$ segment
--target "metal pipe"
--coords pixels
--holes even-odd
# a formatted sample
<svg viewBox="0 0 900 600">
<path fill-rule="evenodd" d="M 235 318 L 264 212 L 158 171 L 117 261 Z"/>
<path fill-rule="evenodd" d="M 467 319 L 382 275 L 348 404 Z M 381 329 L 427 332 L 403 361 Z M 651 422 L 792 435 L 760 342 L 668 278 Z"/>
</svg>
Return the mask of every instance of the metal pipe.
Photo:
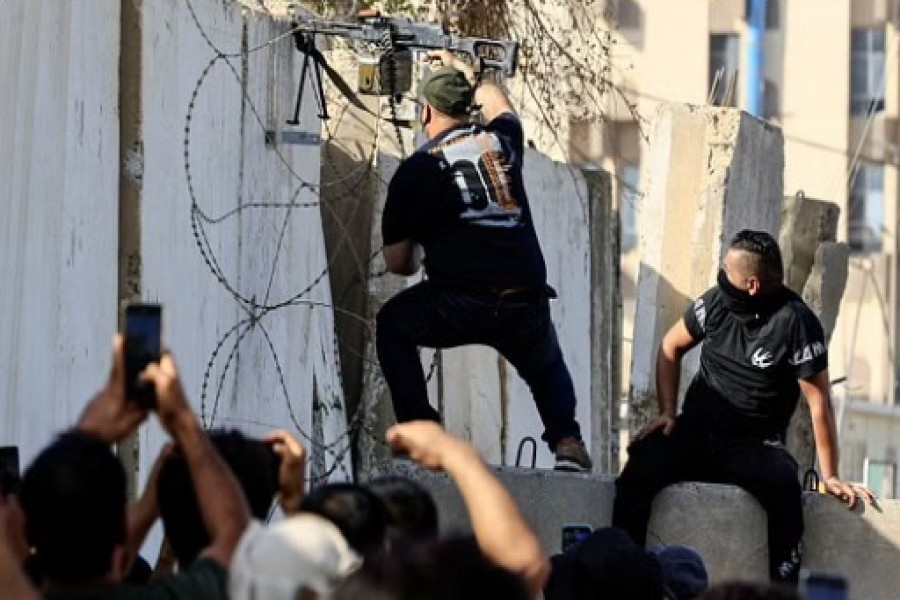
<svg viewBox="0 0 900 600">
<path fill-rule="evenodd" d="M 746 84 L 747 88 L 747 94 L 746 111 L 754 116 L 762 117 L 764 109 L 764 39 L 766 28 L 767 0 L 750 0 L 750 11 L 748 45 L 748 63 Z"/>
</svg>

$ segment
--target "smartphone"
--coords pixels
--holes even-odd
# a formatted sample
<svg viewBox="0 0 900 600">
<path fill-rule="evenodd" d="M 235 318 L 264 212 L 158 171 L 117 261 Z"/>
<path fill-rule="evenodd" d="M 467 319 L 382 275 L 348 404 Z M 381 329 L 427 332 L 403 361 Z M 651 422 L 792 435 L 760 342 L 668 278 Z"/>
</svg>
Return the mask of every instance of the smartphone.
<svg viewBox="0 0 900 600">
<path fill-rule="evenodd" d="M 593 533 L 594 529 L 591 525 L 585 524 L 567 524 L 562 526 L 561 537 L 561 549 L 564 554 L 578 546 L 582 542 Z"/>
<path fill-rule="evenodd" d="M 155 390 L 152 385 L 140 381 L 139 377 L 149 363 L 159 361 L 162 349 L 162 308 L 160 304 L 134 303 L 126 307 L 124 334 L 125 338 L 126 398 L 148 409 L 156 408 Z"/>
<path fill-rule="evenodd" d="M 4 496 L 14 495 L 18 493 L 19 485 L 21 476 L 20 472 L 19 455 L 18 447 L 14 446 L 8 446 L 4 447 L 0 447 L 0 493 Z"/>
<path fill-rule="evenodd" d="M 845 577 L 838 575 L 816 572 L 812 572 L 804 570 L 800 574 L 801 589 L 805 600 L 848 600 L 848 583 Z"/>
</svg>

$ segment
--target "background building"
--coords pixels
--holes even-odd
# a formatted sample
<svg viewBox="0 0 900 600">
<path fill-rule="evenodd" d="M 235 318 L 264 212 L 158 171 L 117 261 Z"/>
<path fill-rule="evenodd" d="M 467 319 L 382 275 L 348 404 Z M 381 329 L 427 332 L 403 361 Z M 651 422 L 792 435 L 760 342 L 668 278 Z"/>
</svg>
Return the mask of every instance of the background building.
<svg viewBox="0 0 900 600">
<path fill-rule="evenodd" d="M 887 498 L 896 496 L 897 446 L 900 442 L 900 394 L 897 389 L 896 341 L 898 337 L 897 285 L 898 117 L 900 106 L 898 28 L 900 1 L 890 0 L 610 0 L 606 3 L 605 22 L 615 33 L 611 76 L 622 94 L 610 94 L 607 113 L 602 120 L 575 120 L 569 124 L 571 160 L 613 172 L 621 214 L 623 259 L 622 280 L 625 303 L 624 383 L 629 381 L 630 335 L 634 320 L 634 293 L 639 255 L 641 208 L 640 176 L 648 123 L 660 101 L 729 105 L 744 109 L 782 128 L 785 141 L 785 196 L 802 192 L 808 197 L 835 202 L 841 206 L 839 237 L 853 248 L 848 284 L 830 349 L 835 403 L 841 428 L 842 476 L 864 482 Z M 760 28 L 753 28 L 753 8 L 759 11 Z"/>
</svg>

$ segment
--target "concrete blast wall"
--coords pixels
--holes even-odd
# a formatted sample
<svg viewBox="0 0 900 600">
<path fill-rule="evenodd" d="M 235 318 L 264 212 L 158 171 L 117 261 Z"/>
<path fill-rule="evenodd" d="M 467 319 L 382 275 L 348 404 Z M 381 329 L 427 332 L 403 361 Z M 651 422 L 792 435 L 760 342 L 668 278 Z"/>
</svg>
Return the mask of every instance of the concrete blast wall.
<svg viewBox="0 0 900 600">
<path fill-rule="evenodd" d="M 0 372 L 0 445 L 19 445 L 24 465 L 59 431 L 71 424 L 105 379 L 109 366 L 109 345 L 117 323 L 118 121 L 117 117 L 118 87 L 119 1 L 67 2 L 12 0 L 3 4 L 4 35 L 0 37 L 0 198 Z"/>
<path fill-rule="evenodd" d="M 142 103 L 139 144 L 125 150 L 140 167 L 139 236 L 140 296 L 163 302 L 167 309 L 169 343 L 179 359 L 194 407 L 208 427 L 238 428 L 256 435 L 279 427 L 295 431 L 310 449 L 314 476 L 330 473 L 346 478 L 350 474 L 349 445 L 337 357 L 326 257 L 318 199 L 320 124 L 312 90 L 305 91 L 299 129 L 312 143 L 297 145 L 283 143 L 280 131 L 293 112 L 301 55 L 293 49 L 291 37 L 282 37 L 290 26 L 248 11 L 233 3 L 195 2 L 196 22 L 183 1 L 145 2 L 138 16 L 142 32 Z M 140 470 L 145 473 L 164 437 L 155 426 L 141 439 Z M 275 130 L 275 144 L 266 144 L 266 129 Z"/>
<path fill-rule="evenodd" d="M 255 435 L 280 427 L 297 432 L 311 451 L 313 477 L 347 478 L 351 472 L 350 445 L 339 367 L 319 201 L 320 125 L 311 89 L 306 90 L 300 126 L 292 129 L 307 143 L 285 144 L 281 134 L 292 114 L 302 56 L 293 49 L 288 25 L 229 1 L 191 0 L 59 2 L 16 0 L 3 5 L 8 34 L 0 42 L 0 137 L 11 141 L 0 150 L 0 274 L 5 282 L 0 295 L 0 445 L 20 444 L 25 465 L 56 431 L 72 424 L 88 399 L 103 383 L 109 370 L 109 344 L 118 322 L 120 303 L 140 299 L 164 304 L 166 343 L 178 360 L 188 396 L 206 426 L 238 428 Z M 151 417 L 137 444 L 121 454 L 137 480 L 145 477 L 165 437 Z M 275 130 L 275 144 L 267 143 L 265 130 Z"/>
<path fill-rule="evenodd" d="M 734 109 L 668 104 L 661 106 L 654 120 L 650 141 L 650 155 L 642 175 L 645 194 L 642 208 L 640 242 L 642 257 L 638 279 L 630 395 L 629 430 L 633 433 L 657 411 L 654 382 L 656 353 L 663 335 L 682 315 L 691 301 L 715 283 L 716 274 L 729 239 L 738 231 L 745 228 L 764 230 L 777 236 L 781 217 L 783 141 L 779 130 Z M 685 357 L 681 385 L 686 386 L 696 368 L 697 351 Z"/>
</svg>

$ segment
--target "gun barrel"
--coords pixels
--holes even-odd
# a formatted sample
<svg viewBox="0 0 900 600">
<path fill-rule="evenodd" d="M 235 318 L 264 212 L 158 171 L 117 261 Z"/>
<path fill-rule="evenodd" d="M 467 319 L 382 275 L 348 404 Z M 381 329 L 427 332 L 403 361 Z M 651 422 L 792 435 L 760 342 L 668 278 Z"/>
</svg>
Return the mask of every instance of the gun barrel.
<svg viewBox="0 0 900 600">
<path fill-rule="evenodd" d="M 480 62 L 486 68 L 500 69 L 507 77 L 514 76 L 517 66 L 519 42 L 478 38 L 456 37 L 447 33 L 443 27 L 437 24 L 417 23 L 408 19 L 379 17 L 356 23 L 299 18 L 294 26 L 296 31 L 308 34 L 317 34 L 334 36 L 374 43 L 384 42 L 386 32 L 390 33 L 392 45 L 399 48 L 430 50 L 451 50 L 468 54 L 473 61 Z"/>
</svg>

